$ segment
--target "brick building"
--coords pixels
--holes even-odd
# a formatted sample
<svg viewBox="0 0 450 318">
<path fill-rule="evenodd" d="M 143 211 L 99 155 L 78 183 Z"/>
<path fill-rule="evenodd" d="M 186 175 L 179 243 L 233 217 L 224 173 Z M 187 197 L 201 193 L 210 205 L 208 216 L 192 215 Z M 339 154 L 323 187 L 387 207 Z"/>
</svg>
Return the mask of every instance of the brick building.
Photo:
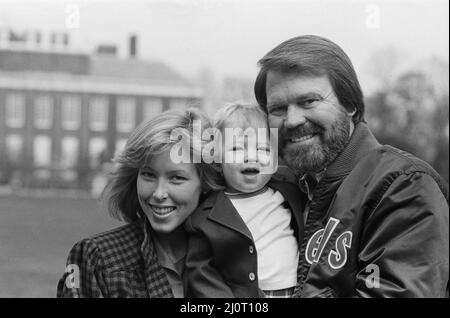
<svg viewBox="0 0 450 318">
<path fill-rule="evenodd" d="M 8 183 L 28 187 L 88 187 L 93 174 L 102 162 L 110 160 L 115 153 L 122 148 L 130 132 L 141 122 L 167 109 L 182 109 L 189 106 L 201 107 L 202 97 L 200 90 L 187 81 L 165 64 L 137 59 L 132 40 L 129 59 L 120 59 L 115 54 L 115 50 L 107 47 L 101 47 L 95 55 L 83 54 L 64 51 L 44 51 L 24 49 L 0 48 L 0 183 Z"/>
</svg>

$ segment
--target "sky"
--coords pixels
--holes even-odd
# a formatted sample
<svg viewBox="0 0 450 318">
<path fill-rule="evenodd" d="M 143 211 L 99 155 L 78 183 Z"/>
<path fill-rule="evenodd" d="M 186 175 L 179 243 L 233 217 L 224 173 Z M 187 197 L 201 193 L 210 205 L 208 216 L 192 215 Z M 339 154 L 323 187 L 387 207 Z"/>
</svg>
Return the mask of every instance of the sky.
<svg viewBox="0 0 450 318">
<path fill-rule="evenodd" d="M 257 72 L 257 61 L 266 53 L 278 44 L 294 36 L 305 34 L 317 34 L 328 38 L 340 45 L 350 57 L 358 73 L 367 73 L 373 55 L 381 50 L 392 49 L 399 53 L 400 61 L 413 63 L 432 56 L 449 61 L 449 4 L 447 0 L 280 0 L 163 0 L 144 1 L 134 0 L 80 0 L 76 1 L 54 0 L 0 0 L 0 29 L 11 27 L 19 31 L 32 30 L 69 32 L 73 49 L 90 52 L 99 44 L 117 44 L 121 58 L 126 56 L 128 37 L 132 34 L 138 35 L 138 56 L 143 59 L 164 61 L 185 76 L 195 76 L 202 68 L 209 68 L 220 76 L 240 76 L 254 78 Z"/>
</svg>

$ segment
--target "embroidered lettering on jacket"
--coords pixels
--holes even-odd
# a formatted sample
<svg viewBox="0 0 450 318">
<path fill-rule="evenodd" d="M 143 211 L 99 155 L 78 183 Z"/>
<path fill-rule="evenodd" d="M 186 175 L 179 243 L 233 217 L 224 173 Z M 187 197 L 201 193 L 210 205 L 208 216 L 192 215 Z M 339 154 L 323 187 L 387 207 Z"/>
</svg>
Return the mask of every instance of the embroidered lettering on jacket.
<svg viewBox="0 0 450 318">
<path fill-rule="evenodd" d="M 306 261 L 310 264 L 317 263 L 321 257 L 324 249 L 340 221 L 334 218 L 330 218 L 327 223 L 324 229 L 321 229 L 315 232 L 308 241 L 305 254 Z M 328 256 L 328 264 L 334 269 L 338 269 L 344 266 L 347 260 L 348 250 L 350 249 L 352 241 L 352 231 L 346 231 L 338 237 L 335 243 L 335 250 L 331 250 Z"/>
</svg>

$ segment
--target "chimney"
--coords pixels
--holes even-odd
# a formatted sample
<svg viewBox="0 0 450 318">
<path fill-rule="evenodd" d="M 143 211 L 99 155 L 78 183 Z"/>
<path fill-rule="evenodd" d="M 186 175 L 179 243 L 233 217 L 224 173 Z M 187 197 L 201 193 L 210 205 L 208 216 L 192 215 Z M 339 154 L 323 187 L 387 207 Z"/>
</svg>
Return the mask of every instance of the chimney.
<svg viewBox="0 0 450 318">
<path fill-rule="evenodd" d="M 40 31 L 35 31 L 34 33 L 34 37 L 36 46 L 40 46 L 42 41 L 42 35 Z"/>
<path fill-rule="evenodd" d="M 63 44 L 66 49 L 69 45 L 70 40 L 69 38 L 69 34 L 67 33 L 63 33 Z"/>
<path fill-rule="evenodd" d="M 132 35 L 129 40 L 129 56 L 131 59 L 135 59 L 137 56 L 137 37 L 136 35 Z"/>
</svg>

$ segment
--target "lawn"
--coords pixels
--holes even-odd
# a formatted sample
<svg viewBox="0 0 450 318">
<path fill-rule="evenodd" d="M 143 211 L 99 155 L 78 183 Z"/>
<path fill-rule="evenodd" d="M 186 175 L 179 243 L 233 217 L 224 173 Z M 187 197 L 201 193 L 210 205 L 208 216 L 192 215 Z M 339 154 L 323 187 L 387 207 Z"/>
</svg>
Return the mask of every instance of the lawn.
<svg viewBox="0 0 450 318">
<path fill-rule="evenodd" d="M 63 198 L 49 197 L 35 198 L 10 195 L 8 196 L 0 196 L 0 297 L 56 297 L 56 284 L 64 271 L 67 254 L 75 242 L 87 236 L 110 229 L 121 224 L 110 217 L 104 208 L 95 199 L 67 197 Z"/>
</svg>

